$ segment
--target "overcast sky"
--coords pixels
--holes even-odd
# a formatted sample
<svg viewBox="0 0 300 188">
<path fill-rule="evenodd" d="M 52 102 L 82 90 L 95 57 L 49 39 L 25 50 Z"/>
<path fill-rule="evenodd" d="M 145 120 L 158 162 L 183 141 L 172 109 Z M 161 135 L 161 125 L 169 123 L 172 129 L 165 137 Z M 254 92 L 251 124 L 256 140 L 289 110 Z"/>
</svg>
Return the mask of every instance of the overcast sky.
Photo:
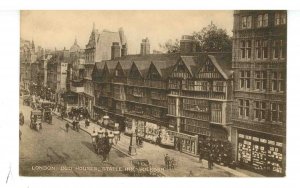
<svg viewBox="0 0 300 188">
<path fill-rule="evenodd" d="M 84 48 L 88 41 L 94 22 L 96 29 L 101 30 L 105 29 L 118 32 L 118 28 L 123 27 L 128 43 L 128 50 L 129 54 L 134 54 L 139 53 L 141 39 L 147 37 L 150 39 L 151 50 L 159 50 L 159 44 L 163 43 L 169 39 L 178 39 L 183 35 L 190 34 L 194 31 L 198 31 L 212 22 L 220 28 L 226 29 L 227 33 L 232 37 L 233 17 L 233 11 L 199 11 L 21 11 L 21 37 L 28 40 L 34 40 L 35 44 L 45 48 L 54 49 L 54 48 L 61 49 L 65 47 L 69 49 L 74 42 L 75 36 L 81 48 Z"/>
</svg>

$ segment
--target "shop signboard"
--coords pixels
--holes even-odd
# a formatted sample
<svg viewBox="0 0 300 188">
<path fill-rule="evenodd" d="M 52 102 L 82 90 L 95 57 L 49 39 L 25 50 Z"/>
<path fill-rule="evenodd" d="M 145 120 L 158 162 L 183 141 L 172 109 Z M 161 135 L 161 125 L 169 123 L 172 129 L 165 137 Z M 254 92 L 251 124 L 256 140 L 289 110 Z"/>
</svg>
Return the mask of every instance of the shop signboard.
<svg viewBox="0 0 300 188">
<path fill-rule="evenodd" d="M 279 175 L 283 173 L 283 167 L 282 163 L 283 159 L 283 149 L 282 151 L 283 144 L 277 138 L 277 140 L 269 138 L 267 139 L 261 136 L 240 133 L 238 136 L 238 156 L 237 158 L 240 165 L 245 166 L 254 170 L 260 173 L 274 173 Z"/>
</svg>

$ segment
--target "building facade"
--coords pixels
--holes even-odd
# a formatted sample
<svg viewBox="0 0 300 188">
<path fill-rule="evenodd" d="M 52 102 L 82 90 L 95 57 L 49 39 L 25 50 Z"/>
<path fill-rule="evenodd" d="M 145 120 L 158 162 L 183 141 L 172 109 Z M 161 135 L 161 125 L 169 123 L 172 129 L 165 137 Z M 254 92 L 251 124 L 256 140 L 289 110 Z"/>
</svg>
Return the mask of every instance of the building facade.
<svg viewBox="0 0 300 188">
<path fill-rule="evenodd" d="M 231 53 L 194 53 L 192 52 L 186 53 L 135 55 L 129 55 L 112 60 L 99 62 L 94 67 L 92 79 L 95 84 L 95 94 L 96 98 L 95 111 L 99 117 L 107 114 L 113 118 L 123 129 L 125 133 L 129 133 L 135 132 L 141 137 L 151 142 L 157 142 L 159 138 L 161 144 L 170 146 L 183 152 L 194 155 L 199 155 L 198 142 L 207 139 L 214 139 L 228 142 L 230 140 L 231 126 L 233 75 L 231 61 Z"/>
<path fill-rule="evenodd" d="M 234 146 L 234 156 L 239 165 L 246 168 L 251 169 L 263 174 L 283 176 L 285 172 L 286 140 L 286 75 L 287 11 L 234 11 L 232 67 L 234 71 L 234 95 L 233 110 L 232 142 Z"/>
<path fill-rule="evenodd" d="M 79 106 L 86 107 L 91 117 L 91 118 L 95 119 L 94 112 L 95 101 L 94 90 L 95 90 L 94 85 L 95 85 L 92 80 L 92 74 L 95 64 L 102 61 L 114 59 L 123 56 L 127 55 L 127 44 L 123 29 L 121 27 L 118 32 L 113 32 L 105 30 L 100 32 L 93 27 L 89 40 L 84 52 L 85 56 L 84 70 L 83 71 L 84 77 L 81 81 L 77 81 L 78 86 L 82 86 L 84 91 L 79 93 L 78 98 L 78 102 Z M 111 63 L 107 65 L 111 68 Z"/>
</svg>

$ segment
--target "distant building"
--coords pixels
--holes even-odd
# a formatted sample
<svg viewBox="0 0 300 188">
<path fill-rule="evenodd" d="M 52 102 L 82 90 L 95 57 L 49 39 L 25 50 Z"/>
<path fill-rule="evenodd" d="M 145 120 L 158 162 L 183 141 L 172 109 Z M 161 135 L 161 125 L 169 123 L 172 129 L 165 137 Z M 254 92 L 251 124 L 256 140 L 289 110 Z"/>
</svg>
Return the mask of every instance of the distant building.
<svg viewBox="0 0 300 188">
<path fill-rule="evenodd" d="M 111 51 L 111 47 L 114 41 L 120 44 L 120 50 L 123 50 L 123 54 L 127 54 L 127 44 L 123 29 L 121 27 L 118 32 L 114 32 L 106 30 L 104 30 L 100 32 L 94 28 L 96 27 L 94 25 L 91 34 L 89 40 L 85 50 L 85 60 L 87 64 L 92 63 L 99 62 L 103 60 L 109 60 L 112 58 Z"/>
<path fill-rule="evenodd" d="M 85 55 L 84 64 L 79 66 L 78 75 L 79 80 L 75 81 L 73 87 L 72 86 L 73 91 L 78 91 L 78 106 L 86 107 L 92 118 L 94 113 L 93 112 L 94 108 L 93 108 L 95 100 L 94 97 L 94 86 L 91 78 L 93 69 L 96 62 L 100 62 L 105 60 L 109 60 L 122 57 L 120 56 L 126 56 L 128 48 L 126 38 L 124 34 L 124 31 L 121 27 L 118 32 L 114 32 L 106 30 L 100 32 L 96 29 L 94 24 L 90 35 L 88 43 L 86 46 L 84 54 Z"/>
<path fill-rule="evenodd" d="M 144 38 L 146 39 L 142 39 L 141 45 L 140 52 L 141 55 L 145 55 L 150 54 L 150 43 L 148 38 Z"/>
</svg>

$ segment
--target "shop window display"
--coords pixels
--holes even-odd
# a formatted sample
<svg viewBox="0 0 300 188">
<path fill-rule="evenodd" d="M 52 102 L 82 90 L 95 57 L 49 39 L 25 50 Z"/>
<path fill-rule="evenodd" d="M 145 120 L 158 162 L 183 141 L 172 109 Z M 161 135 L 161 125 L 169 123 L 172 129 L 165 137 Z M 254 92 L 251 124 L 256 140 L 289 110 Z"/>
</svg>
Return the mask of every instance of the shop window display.
<svg viewBox="0 0 300 188">
<path fill-rule="evenodd" d="M 280 142 L 270 139 L 261 138 L 257 136 L 253 136 L 240 134 L 238 136 L 238 161 L 242 166 L 245 165 L 251 168 L 257 172 L 264 174 L 273 174 L 282 175 L 283 171 L 282 161 L 283 159 L 282 142 Z"/>
</svg>

